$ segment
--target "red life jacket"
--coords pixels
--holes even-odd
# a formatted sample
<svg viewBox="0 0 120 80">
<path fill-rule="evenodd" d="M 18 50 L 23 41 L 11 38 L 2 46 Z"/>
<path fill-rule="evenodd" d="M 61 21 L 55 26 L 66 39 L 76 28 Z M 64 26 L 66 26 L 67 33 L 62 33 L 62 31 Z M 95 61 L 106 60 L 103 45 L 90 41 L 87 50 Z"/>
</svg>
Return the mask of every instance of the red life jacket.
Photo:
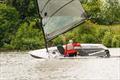
<svg viewBox="0 0 120 80">
<path fill-rule="evenodd" d="M 66 56 L 70 54 L 74 54 L 78 52 L 77 51 L 73 49 L 69 50 L 68 49 L 68 45 L 65 46 L 64 56 Z M 73 48 L 81 45 L 79 44 L 74 43 L 72 44 Z"/>
</svg>

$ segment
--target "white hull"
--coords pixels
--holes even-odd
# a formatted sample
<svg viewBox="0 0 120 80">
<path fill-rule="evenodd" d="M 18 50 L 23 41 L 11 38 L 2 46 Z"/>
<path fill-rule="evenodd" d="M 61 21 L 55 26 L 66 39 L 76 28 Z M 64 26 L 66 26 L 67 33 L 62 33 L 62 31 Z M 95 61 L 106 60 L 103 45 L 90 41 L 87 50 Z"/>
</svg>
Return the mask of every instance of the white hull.
<svg viewBox="0 0 120 80">
<path fill-rule="evenodd" d="M 96 57 L 101 56 L 105 56 L 106 55 L 105 50 L 108 50 L 108 48 L 107 48 L 101 44 L 81 44 L 81 47 L 76 47 L 76 49 L 80 49 L 78 50 L 86 53 L 88 53 L 89 56 L 98 56 Z M 29 53 L 32 57 L 39 58 L 64 58 L 64 56 L 60 54 L 58 50 L 57 51 L 57 47 L 52 47 L 48 48 L 49 52 L 46 51 L 46 49 L 42 49 L 30 51 Z M 82 57 L 80 56 L 76 56 L 80 58 Z"/>
</svg>

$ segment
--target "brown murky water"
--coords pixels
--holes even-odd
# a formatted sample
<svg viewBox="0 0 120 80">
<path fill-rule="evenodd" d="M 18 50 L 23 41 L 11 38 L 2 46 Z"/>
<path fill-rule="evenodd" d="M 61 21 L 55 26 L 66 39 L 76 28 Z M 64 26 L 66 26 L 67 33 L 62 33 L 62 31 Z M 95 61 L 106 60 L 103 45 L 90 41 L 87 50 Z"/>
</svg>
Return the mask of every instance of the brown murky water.
<svg viewBox="0 0 120 80">
<path fill-rule="evenodd" d="M 52 59 L 48 60 L 38 59 L 33 58 L 28 54 L 22 54 L 19 52 L 12 52 L 10 53 L 0 53 L 0 80 L 120 80 L 120 58 L 107 58 L 85 59 L 61 59 L 63 60 L 57 59 Z"/>
</svg>

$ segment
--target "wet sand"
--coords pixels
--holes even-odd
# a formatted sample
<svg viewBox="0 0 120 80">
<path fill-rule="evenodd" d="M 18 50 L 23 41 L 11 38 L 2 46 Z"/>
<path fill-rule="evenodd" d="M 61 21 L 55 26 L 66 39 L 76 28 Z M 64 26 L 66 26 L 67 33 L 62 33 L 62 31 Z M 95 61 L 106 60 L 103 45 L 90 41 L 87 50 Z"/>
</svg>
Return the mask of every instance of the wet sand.
<svg viewBox="0 0 120 80">
<path fill-rule="evenodd" d="M 94 59 L 90 58 L 86 59 L 49 59 L 51 60 L 37 59 L 33 58 L 28 54 L 24 54 L 21 52 L 13 52 L 9 53 L 0 53 L 0 80 L 120 80 L 120 58 L 98 58 Z M 118 53 L 117 55 L 119 55 Z"/>
</svg>

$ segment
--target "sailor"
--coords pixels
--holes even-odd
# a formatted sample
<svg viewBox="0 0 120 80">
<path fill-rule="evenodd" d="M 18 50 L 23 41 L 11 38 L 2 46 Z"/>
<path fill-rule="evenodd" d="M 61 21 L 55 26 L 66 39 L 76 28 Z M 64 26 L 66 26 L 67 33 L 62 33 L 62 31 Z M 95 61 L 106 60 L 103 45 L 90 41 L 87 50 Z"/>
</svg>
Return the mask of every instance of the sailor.
<svg viewBox="0 0 120 80">
<path fill-rule="evenodd" d="M 73 40 L 69 40 L 68 44 L 65 46 L 65 49 L 64 56 L 71 56 L 69 57 L 73 56 L 77 56 L 77 50 L 76 50 L 73 48 L 81 45 L 79 44 L 73 43 Z"/>
</svg>

